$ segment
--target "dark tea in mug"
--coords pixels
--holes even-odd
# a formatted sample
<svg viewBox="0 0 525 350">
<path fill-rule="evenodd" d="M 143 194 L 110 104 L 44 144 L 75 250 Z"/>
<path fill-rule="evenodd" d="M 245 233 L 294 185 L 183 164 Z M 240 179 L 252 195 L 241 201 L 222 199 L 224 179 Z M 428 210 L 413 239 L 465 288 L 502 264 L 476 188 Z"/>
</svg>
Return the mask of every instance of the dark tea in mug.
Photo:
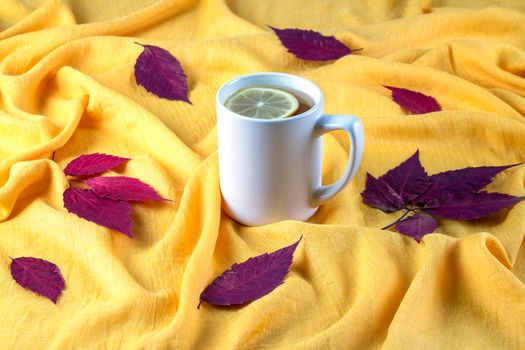
<svg viewBox="0 0 525 350">
<path fill-rule="evenodd" d="M 302 92 L 278 86 L 251 86 L 237 90 L 226 100 L 225 105 L 228 109 L 243 116 L 258 119 L 281 119 L 295 116 L 305 112 L 312 108 L 314 104 L 311 97 Z"/>
</svg>

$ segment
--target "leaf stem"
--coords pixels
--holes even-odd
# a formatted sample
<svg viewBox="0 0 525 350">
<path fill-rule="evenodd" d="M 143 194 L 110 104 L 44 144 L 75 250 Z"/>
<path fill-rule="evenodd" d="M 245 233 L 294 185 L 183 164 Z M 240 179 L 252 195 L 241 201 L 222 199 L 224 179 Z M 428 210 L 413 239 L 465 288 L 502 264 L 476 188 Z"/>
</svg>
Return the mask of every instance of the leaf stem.
<svg viewBox="0 0 525 350">
<path fill-rule="evenodd" d="M 385 230 L 393 226 L 398 223 L 402 220 L 411 212 L 415 212 L 416 211 L 412 208 L 404 208 L 408 210 L 400 217 L 395 221 L 388 225 L 380 229 Z"/>
</svg>

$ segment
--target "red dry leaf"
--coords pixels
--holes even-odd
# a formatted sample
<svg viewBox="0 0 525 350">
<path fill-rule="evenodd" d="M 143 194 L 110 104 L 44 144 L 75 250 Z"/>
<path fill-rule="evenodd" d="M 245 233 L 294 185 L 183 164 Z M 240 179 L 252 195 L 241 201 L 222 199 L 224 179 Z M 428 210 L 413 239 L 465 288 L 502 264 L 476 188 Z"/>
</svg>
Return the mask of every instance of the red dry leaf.
<svg viewBox="0 0 525 350">
<path fill-rule="evenodd" d="M 188 97 L 187 77 L 179 61 L 168 51 L 162 48 L 151 45 L 144 45 L 137 43 L 145 48 L 137 59 L 134 68 L 134 73 L 137 84 L 144 87 L 148 91 L 161 98 L 172 100 L 179 100 L 191 103 Z"/>
<path fill-rule="evenodd" d="M 214 280 L 200 295 L 200 301 L 216 305 L 230 305 L 243 304 L 257 299 L 269 293 L 284 282 L 285 277 L 289 271 L 292 261 L 294 252 L 302 237 L 298 241 L 291 245 L 273 252 L 260 255 L 249 259 L 239 264 L 235 264 L 228 270 Z"/>
<path fill-rule="evenodd" d="M 507 194 L 483 192 L 476 193 L 468 192 L 445 192 L 439 197 L 430 201 L 425 205 L 424 210 L 428 213 L 449 219 L 462 220 L 474 220 L 489 215 L 498 211 L 516 204 L 525 198 L 525 197 L 517 197 Z"/>
<path fill-rule="evenodd" d="M 378 208 L 386 212 L 391 212 L 396 211 L 404 207 L 405 201 L 400 197 L 398 193 L 391 188 L 386 182 L 379 180 L 368 173 L 367 174 L 365 189 L 361 194 L 364 203 L 370 206 Z"/>
<path fill-rule="evenodd" d="M 287 48 L 289 52 L 293 54 L 300 59 L 314 61 L 325 61 L 337 59 L 352 53 L 352 50 L 339 41 L 333 36 L 325 36 L 317 32 L 311 30 L 291 29 L 280 29 L 269 26 L 275 33 L 277 35 L 283 46 Z"/>
<path fill-rule="evenodd" d="M 430 176 L 431 185 L 427 191 L 417 198 L 417 203 L 425 203 L 440 196 L 444 192 L 477 192 L 489 184 L 498 173 L 519 164 L 511 164 L 513 165 L 499 166 L 493 166 L 471 167 L 443 172 Z"/>
<path fill-rule="evenodd" d="M 438 225 L 435 219 L 431 216 L 427 214 L 421 213 L 417 213 L 401 221 L 395 225 L 397 231 L 403 234 L 413 238 L 419 243 L 424 235 L 431 233 L 436 229 Z"/>
<path fill-rule="evenodd" d="M 91 190 L 76 188 L 67 188 L 63 194 L 64 206 L 68 211 L 82 218 L 100 225 L 123 233 L 132 239 L 131 218 L 131 207 L 128 202 L 99 197 Z"/>
<path fill-rule="evenodd" d="M 151 186 L 135 178 L 123 176 L 107 177 L 103 176 L 89 179 L 83 181 L 99 196 L 116 200 L 133 201 L 151 201 L 163 200 Z"/>
<path fill-rule="evenodd" d="M 47 298 L 56 304 L 58 298 L 65 288 L 65 282 L 58 267 L 54 264 L 46 260 L 30 257 L 21 257 L 19 258 L 12 259 L 11 266 L 11 274 L 14 280 L 22 287 Z"/>
<path fill-rule="evenodd" d="M 418 240 L 425 234 L 431 233 L 437 226 L 436 220 L 426 214 L 430 214 L 449 219 L 462 220 L 474 220 L 492 214 L 502 209 L 510 207 L 525 199 L 525 197 L 517 197 L 500 193 L 477 192 L 490 183 L 496 174 L 510 167 L 517 165 L 473 167 L 448 171 L 429 176 L 426 173 L 419 160 L 419 150 L 410 158 L 377 179 L 367 173 L 365 189 L 361 194 L 364 203 L 390 213 L 403 208 L 427 212 L 417 214 L 403 220 L 404 215 L 393 223 L 384 227 L 386 229 L 394 225 L 399 232 L 406 234 Z"/>
<path fill-rule="evenodd" d="M 397 104 L 411 112 L 415 114 L 422 114 L 434 112 L 441 111 L 441 107 L 436 100 L 432 97 L 421 93 L 406 89 L 389 86 L 383 86 L 392 91 L 392 98 Z"/>
<path fill-rule="evenodd" d="M 410 203 L 429 188 L 431 182 L 419 160 L 419 149 L 412 156 L 398 166 L 390 170 L 378 179 L 388 184 L 406 203 Z"/>
<path fill-rule="evenodd" d="M 130 159 L 111 155 L 95 153 L 93 154 L 88 154 L 82 155 L 76 158 L 69 163 L 64 170 L 64 174 L 71 176 L 89 176 L 107 171 L 129 160 Z"/>
</svg>

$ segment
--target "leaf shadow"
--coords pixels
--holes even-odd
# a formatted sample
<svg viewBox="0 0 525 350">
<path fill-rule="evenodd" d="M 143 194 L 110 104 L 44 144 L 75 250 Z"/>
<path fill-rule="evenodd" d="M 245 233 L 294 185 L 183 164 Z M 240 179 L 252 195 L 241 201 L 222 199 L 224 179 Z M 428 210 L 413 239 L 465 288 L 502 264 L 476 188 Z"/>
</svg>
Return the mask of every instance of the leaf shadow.
<svg viewBox="0 0 525 350">
<path fill-rule="evenodd" d="M 155 240 L 154 235 L 148 234 L 148 230 L 151 228 L 147 221 L 148 219 L 146 215 L 142 215 L 137 211 L 142 210 L 154 211 L 163 205 L 174 205 L 171 201 L 136 201 L 130 202 L 132 210 L 131 212 L 133 240 L 138 243 L 145 244 L 151 244 Z"/>
<path fill-rule="evenodd" d="M 236 305 L 218 305 L 210 304 L 206 302 L 202 302 L 202 303 L 199 310 L 208 308 L 213 309 L 217 309 L 225 311 L 230 312 L 236 311 L 241 309 L 252 303 L 253 301 L 252 302 L 248 302 L 244 304 Z"/>
<path fill-rule="evenodd" d="M 505 222 L 512 208 L 507 208 L 500 211 L 475 220 L 454 220 L 435 217 L 438 222 L 439 226 L 433 233 L 441 233 L 453 237 L 461 238 L 469 235 L 478 233 L 482 231 L 492 233 L 492 234 L 496 233 L 499 226 Z M 463 232 L 460 234 L 457 232 Z"/>
<path fill-rule="evenodd" d="M 120 174 L 120 173 L 124 173 L 126 168 L 127 164 L 129 161 L 125 162 L 122 162 L 124 163 L 117 165 L 118 166 L 112 168 L 112 171 L 116 172 Z"/>
<path fill-rule="evenodd" d="M 144 243 L 149 243 L 144 239 L 147 235 L 140 234 L 143 232 L 140 228 L 141 228 L 145 226 L 145 221 L 141 220 L 141 215 L 138 215 L 137 210 L 138 209 L 134 207 L 133 203 L 131 203 L 131 220 L 132 230 L 131 228 L 132 234 L 132 239 L 137 242 Z"/>
<path fill-rule="evenodd" d="M 478 229 L 482 226 L 484 231 L 492 231 L 492 228 L 495 228 L 503 223 L 507 218 L 512 208 L 507 208 L 500 211 L 472 221 L 468 220 L 460 221 L 464 224 L 470 229 Z"/>
</svg>

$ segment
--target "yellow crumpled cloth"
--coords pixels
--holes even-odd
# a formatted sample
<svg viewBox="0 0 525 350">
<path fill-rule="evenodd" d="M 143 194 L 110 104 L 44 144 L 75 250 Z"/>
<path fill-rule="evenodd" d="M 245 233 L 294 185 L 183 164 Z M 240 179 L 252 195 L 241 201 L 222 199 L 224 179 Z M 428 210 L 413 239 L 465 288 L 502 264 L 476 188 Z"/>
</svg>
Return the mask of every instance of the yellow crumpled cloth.
<svg viewBox="0 0 525 350">
<path fill-rule="evenodd" d="M 362 204 L 365 172 L 379 176 L 418 150 L 429 173 L 470 166 L 511 164 L 525 161 L 525 3 L 521 0 L 510 1 L 412 0 L 397 1 L 239 0 L 90 0 L 1 0 L 0 19 L 0 349 L 516 349 L 525 348 L 525 202 L 486 218 L 470 222 L 440 220 L 438 229 L 419 243 L 394 231 L 378 229 L 398 218 Z M 222 212 L 217 168 L 214 94 L 222 83 L 235 76 L 256 71 L 291 72 L 315 81 L 326 94 L 326 112 L 352 114 L 361 117 L 367 135 L 363 163 L 356 177 L 343 192 L 323 206 L 308 222 L 285 221 L 262 227 L 243 227 Z M 77 155 L 96 152 L 133 158 L 119 173 L 139 178 L 176 202 L 133 204 L 133 239 L 67 213 L 61 197 L 68 184 L 61 169 Z M 218 308 L 206 304 L 197 310 L 200 291 L 232 264 L 292 243 L 303 235 L 286 282 L 269 295 L 242 307 Z M 135 84 L 133 65 L 142 48 L 136 42 L 161 46 L 177 57 L 188 75 L 191 104 L 161 100 Z M 317 30 L 363 50 L 332 62 L 305 62 L 290 55 L 267 26 Z M 10 257 L 32 256 L 50 260 L 60 267 L 67 286 L 57 305 L 18 286 L 10 276 Z M 423 115 L 409 115 L 392 100 L 383 85 L 403 87 L 435 96 L 444 111 Z M 324 183 L 331 183 L 341 175 L 346 161 L 348 142 L 344 133 L 332 133 L 324 138 Z M 500 173 L 488 190 L 524 196 L 525 164 Z"/>
</svg>

